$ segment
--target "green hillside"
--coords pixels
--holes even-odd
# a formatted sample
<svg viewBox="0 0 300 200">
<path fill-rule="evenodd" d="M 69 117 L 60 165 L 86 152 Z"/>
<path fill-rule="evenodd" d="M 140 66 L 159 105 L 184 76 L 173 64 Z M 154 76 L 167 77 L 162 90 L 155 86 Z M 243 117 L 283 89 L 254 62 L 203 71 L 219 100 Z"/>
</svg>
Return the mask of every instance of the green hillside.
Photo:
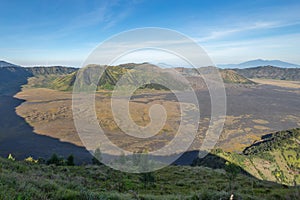
<svg viewBox="0 0 300 200">
<path fill-rule="evenodd" d="M 67 80 L 64 79 L 70 74 L 75 73 L 79 69 L 70 67 L 52 66 L 54 67 L 32 67 L 24 68 L 30 75 L 28 79 L 28 84 L 23 87 L 47 88 L 63 90 L 69 90 Z"/>
<path fill-rule="evenodd" d="M 153 83 L 149 83 L 145 80 L 153 75 L 154 80 L 159 80 L 163 83 L 172 83 L 177 88 L 184 89 L 184 84 L 180 83 L 176 78 L 174 78 L 170 70 L 166 69 L 158 71 L 158 67 L 148 64 L 143 64 L 144 70 L 137 70 L 134 68 L 142 64 L 131 64 L 127 64 L 115 66 L 107 66 L 103 74 L 100 78 L 98 85 L 98 89 L 112 90 L 116 84 L 120 79 L 124 75 L 126 75 L 127 83 L 130 84 L 134 84 L 138 80 L 145 83 L 143 88 L 158 89 L 168 89 L 160 85 Z M 63 91 L 70 90 L 71 91 L 78 72 L 74 71 L 70 73 L 40 76 L 34 78 L 35 82 L 31 81 L 29 85 L 36 87 L 44 87 Z M 255 83 L 231 70 L 220 70 L 221 75 L 225 83 L 240 84 L 253 84 Z M 93 80 L 92 76 L 94 76 L 100 73 L 97 70 L 98 67 L 104 67 L 106 66 L 93 65 L 89 65 L 86 69 L 80 76 L 84 76 L 83 79 L 87 85 L 92 85 L 88 80 Z M 182 69 L 177 68 L 175 69 L 185 76 L 190 77 L 201 79 L 201 77 L 197 74 L 195 69 L 190 69 L 186 68 Z M 199 81 L 196 79 L 188 79 L 191 83 L 193 85 L 193 81 Z"/>
<path fill-rule="evenodd" d="M 46 67 L 40 66 L 42 67 L 26 67 L 25 69 L 33 76 L 40 76 L 57 75 L 62 75 L 69 74 L 78 70 L 79 69 L 71 67 L 55 66 Z"/>
<path fill-rule="evenodd" d="M 154 172 L 141 174 L 130 174 L 117 171 L 95 162 L 95 165 L 74 166 L 71 159 L 63 160 L 59 158 L 46 162 L 41 159 L 36 161 L 31 158 L 21 161 L 15 161 L 13 157 L 5 158 L 0 158 L 0 199 L 79 199 L 83 200 L 94 199 L 149 199 L 154 200 L 159 199 L 163 200 L 174 199 L 216 199 L 229 199 L 232 193 L 235 199 L 250 199 L 254 200 L 269 199 L 298 199 L 300 191 L 299 184 L 299 149 L 300 129 L 293 129 L 263 136 L 262 140 L 245 149 L 243 154 L 230 153 L 217 149 L 204 158 L 195 160 L 194 166 L 170 166 Z"/>
<path fill-rule="evenodd" d="M 276 133 L 263 136 L 261 141 L 258 141 L 249 147 L 244 150 L 243 154 L 231 153 L 225 152 L 219 149 L 215 150 L 214 154 L 223 158 L 239 166 L 249 173 L 258 178 L 258 179 L 272 181 L 288 185 L 300 185 L 300 128 L 292 129 L 292 130 L 276 132 Z"/>
<path fill-rule="evenodd" d="M 254 82 L 248 79 L 242 75 L 233 70 L 229 69 L 219 69 L 219 72 L 224 82 L 224 83 L 239 84 L 255 84 Z M 198 70 L 194 68 L 175 68 L 176 70 L 182 74 L 187 77 L 197 77 L 201 78 L 200 73 L 203 74 L 207 74 L 211 73 L 211 68 L 213 67 L 201 67 L 203 68 L 199 68 Z"/>
<path fill-rule="evenodd" d="M 77 72 L 75 70 L 75 72 L 68 74 L 64 76 L 62 76 L 56 77 L 48 82 L 48 87 L 52 89 L 60 90 L 65 91 L 72 90 L 73 85 L 75 81 Z"/>
<path fill-rule="evenodd" d="M 172 76 L 172 75 L 167 72 L 162 71 L 158 71 L 157 67 L 149 64 L 144 66 L 144 70 L 137 70 L 133 68 L 139 64 L 124 64 L 126 65 L 111 66 L 107 66 L 100 79 L 98 83 L 98 89 L 112 90 L 117 83 L 123 75 L 126 75 L 126 81 L 128 85 L 137 83 L 136 79 L 137 80 L 145 85 L 142 88 L 158 89 L 156 90 L 167 89 L 163 86 L 158 84 L 153 83 L 149 83 L 147 80 L 151 77 L 155 79 L 155 80 L 159 80 L 163 83 L 172 82 L 175 86 L 175 87 L 183 89 L 183 84 L 178 83 Z M 71 90 L 75 81 L 78 72 L 73 72 L 73 73 L 58 77 L 56 79 L 47 81 L 50 84 L 44 86 L 52 89 L 63 90 Z M 100 69 L 106 66 L 93 65 L 89 65 L 85 70 L 81 71 L 82 80 L 85 81 L 85 85 L 90 85 L 95 84 L 90 82 L 90 80 L 95 80 L 94 76 L 99 74 Z M 153 73 L 153 71 L 157 71 L 159 73 Z"/>
<path fill-rule="evenodd" d="M 62 166 L 48 165 L 22 161 L 16 161 L 0 158 L 0 199 L 8 200 L 13 199 L 77 199 L 85 200 L 92 199 L 159 199 L 163 200 L 172 199 L 229 199 L 232 191 L 235 199 L 296 199 L 299 192 L 299 188 L 293 187 L 287 187 L 274 183 L 259 180 L 255 178 L 239 173 L 230 187 L 230 173 L 219 169 L 215 170 L 205 167 L 171 166 L 149 174 L 128 174 L 113 170 L 105 166 L 92 165 L 82 166 Z"/>
<path fill-rule="evenodd" d="M 224 70 L 223 68 L 222 70 L 220 70 L 221 75 L 224 81 L 224 83 L 228 83 L 243 84 L 255 84 L 254 82 L 248 79 L 234 71 L 229 69 Z"/>
</svg>

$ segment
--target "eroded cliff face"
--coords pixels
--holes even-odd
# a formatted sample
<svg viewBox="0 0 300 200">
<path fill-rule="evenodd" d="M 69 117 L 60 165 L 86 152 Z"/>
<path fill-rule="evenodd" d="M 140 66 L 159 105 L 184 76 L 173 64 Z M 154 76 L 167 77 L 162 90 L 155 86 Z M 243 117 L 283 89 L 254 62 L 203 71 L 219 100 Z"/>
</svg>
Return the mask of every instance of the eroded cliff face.
<svg viewBox="0 0 300 200">
<path fill-rule="evenodd" d="M 232 69 L 234 70 L 238 73 L 248 78 L 257 78 L 272 79 L 287 80 L 300 81 L 300 68 L 283 68 L 271 66 L 260 66 L 262 67 L 257 67 L 242 69 Z"/>
</svg>

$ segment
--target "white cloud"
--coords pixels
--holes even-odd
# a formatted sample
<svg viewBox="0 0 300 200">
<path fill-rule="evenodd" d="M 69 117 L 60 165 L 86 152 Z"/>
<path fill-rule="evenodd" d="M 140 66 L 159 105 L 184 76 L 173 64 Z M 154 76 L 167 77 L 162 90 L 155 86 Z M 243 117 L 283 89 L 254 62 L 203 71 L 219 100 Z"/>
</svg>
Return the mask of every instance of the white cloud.
<svg viewBox="0 0 300 200">
<path fill-rule="evenodd" d="M 238 33 L 241 33 L 252 30 L 256 30 L 269 29 L 278 28 L 296 25 L 300 25 L 300 21 L 290 22 L 271 21 L 267 22 L 266 22 L 259 21 L 254 23 L 236 27 L 235 28 L 225 29 L 221 30 L 213 31 L 207 36 L 195 38 L 196 41 L 201 42 L 205 42 L 214 40 L 221 39 L 225 37 L 231 36 Z"/>
<path fill-rule="evenodd" d="M 120 6 L 117 1 L 111 0 L 113 1 L 101 1 L 100 5 L 89 12 L 79 15 L 74 17 L 74 19 L 67 23 L 61 28 L 39 36 L 35 36 L 35 39 L 39 39 L 41 40 L 45 39 L 49 41 L 55 39 L 65 37 L 71 34 L 74 34 L 75 30 L 87 28 L 91 26 L 99 26 L 98 30 L 103 30 L 108 29 L 116 25 L 130 14 L 131 10 L 132 4 L 127 4 L 129 5 L 118 9 L 118 12 L 115 11 L 116 7 Z"/>
</svg>

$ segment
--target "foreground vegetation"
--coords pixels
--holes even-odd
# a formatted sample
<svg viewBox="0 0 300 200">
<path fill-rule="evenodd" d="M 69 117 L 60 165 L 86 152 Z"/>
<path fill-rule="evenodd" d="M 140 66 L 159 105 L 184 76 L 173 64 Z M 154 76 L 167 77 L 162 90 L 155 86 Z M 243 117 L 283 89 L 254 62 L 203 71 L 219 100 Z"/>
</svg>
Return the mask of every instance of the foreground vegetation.
<svg viewBox="0 0 300 200">
<path fill-rule="evenodd" d="M 205 167 L 171 166 L 149 174 L 130 174 L 119 172 L 102 165 L 72 166 L 59 166 L 52 164 L 48 165 L 27 161 L 15 161 L 11 159 L 0 158 L 0 199 L 105 199 L 219 199 L 229 199 L 232 192 L 234 195 L 234 199 L 296 199 L 299 195 L 299 188 L 295 187 L 289 187 L 274 183 L 258 180 L 252 177 L 240 173 L 234 174 L 230 169 L 226 171 L 219 169 L 215 170 Z"/>
<path fill-rule="evenodd" d="M 155 172 L 140 174 L 133 174 L 116 171 L 101 164 L 101 152 L 96 153 L 92 161 L 93 165 L 74 166 L 74 158 L 72 154 L 67 159 L 54 154 L 47 160 L 29 157 L 22 161 L 16 161 L 11 154 L 6 158 L 0 158 L 0 199 L 85 199 L 190 199 L 194 200 L 201 199 L 229 199 L 233 193 L 235 199 L 298 199 L 300 194 L 299 179 L 299 154 L 300 128 L 267 135 L 248 148 L 241 154 L 225 152 L 220 149 L 215 150 L 203 159 L 195 159 L 194 167 L 186 166 L 170 166 Z"/>
</svg>

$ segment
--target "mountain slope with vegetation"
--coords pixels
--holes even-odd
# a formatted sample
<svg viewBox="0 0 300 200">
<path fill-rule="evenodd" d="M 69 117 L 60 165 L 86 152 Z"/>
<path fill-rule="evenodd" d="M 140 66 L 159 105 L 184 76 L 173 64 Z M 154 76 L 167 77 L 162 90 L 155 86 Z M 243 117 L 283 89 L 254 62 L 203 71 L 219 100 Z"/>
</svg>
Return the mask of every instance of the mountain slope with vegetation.
<svg viewBox="0 0 300 200">
<path fill-rule="evenodd" d="M 26 87 L 48 88 L 56 89 L 57 88 L 52 88 L 57 78 L 58 80 L 63 78 L 69 74 L 74 73 L 78 70 L 77 68 L 67 67 L 57 66 L 53 66 L 51 67 L 35 67 L 25 68 L 30 74 L 31 75 L 29 79 L 28 80 L 28 86 Z"/>
<path fill-rule="evenodd" d="M 215 150 L 213 154 L 218 156 L 235 164 L 239 166 L 249 173 L 258 178 L 262 180 L 274 181 L 282 184 L 291 185 L 300 185 L 300 128 L 292 129 L 293 130 L 282 131 L 267 135 L 263 136 L 261 140 L 256 142 L 252 145 L 244 150 L 243 154 L 231 153 L 225 152 L 220 149 Z M 198 159 L 195 164 L 201 164 L 202 160 Z"/>
<path fill-rule="evenodd" d="M 162 83 L 173 82 L 177 88 L 181 88 L 185 84 L 180 84 L 178 80 L 176 82 L 172 74 L 167 70 L 161 70 L 156 66 L 149 64 L 143 64 L 143 70 L 139 69 L 135 69 L 136 66 L 141 66 L 141 64 L 128 63 L 116 66 L 107 66 L 91 65 L 86 67 L 85 70 L 80 71 L 80 75 L 82 79 L 86 85 L 90 85 L 95 84 L 90 81 L 95 80 L 94 76 L 100 74 L 99 72 L 105 69 L 97 84 L 98 89 L 112 90 L 117 83 L 121 78 L 128 84 L 145 83 L 141 88 L 147 88 L 161 90 L 161 89 L 166 90 L 168 89 L 162 85 L 161 85 L 147 81 L 152 78 L 156 81 L 158 80 L 162 82 Z M 74 84 L 78 72 L 74 72 L 61 77 L 59 77 L 50 81 L 47 87 L 52 89 L 63 90 L 71 90 Z"/>
<path fill-rule="evenodd" d="M 72 73 L 78 70 L 79 69 L 71 67 L 55 66 L 51 66 L 49 67 L 29 67 L 25 68 L 26 70 L 34 76 L 39 76 L 56 75 L 63 75 Z"/>
<path fill-rule="evenodd" d="M 221 75 L 224 81 L 224 83 L 243 84 L 255 84 L 255 83 L 242 75 L 239 74 L 233 70 L 226 69 L 228 70 L 220 70 Z"/>
<path fill-rule="evenodd" d="M 20 85 L 27 84 L 28 81 L 32 87 L 48 87 L 51 85 L 51 81 L 54 81 L 55 79 L 71 73 L 76 71 L 79 69 L 68 67 L 55 66 L 47 67 L 21 67 L 14 64 L 8 63 L 4 61 L 0 61 L 0 94 L 17 93 L 20 89 Z"/>
<path fill-rule="evenodd" d="M 6 77 L 1 79 L 1 84 L 2 89 L 11 86 L 12 80 L 22 84 L 26 84 L 28 78 L 28 85 L 25 87 L 47 88 L 65 91 L 72 90 L 78 70 L 77 68 L 57 66 L 45 67 L 22 67 L 2 61 L 3 66 L 1 67 L 0 76 Z M 106 89 L 110 90 L 114 88 L 119 79 L 125 74 L 127 74 L 128 83 L 134 83 L 136 78 L 143 82 L 145 78 L 145 74 L 150 74 L 156 70 L 160 75 L 154 79 L 158 79 L 163 82 L 170 81 L 177 84 L 178 80 L 174 81 L 174 76 L 168 69 L 158 70 L 157 66 L 145 63 L 140 64 L 130 63 L 114 66 L 108 66 L 99 81 L 98 85 L 98 89 Z M 220 70 L 220 73 L 225 83 L 240 84 L 253 84 L 253 82 L 232 70 Z M 201 86 L 206 84 L 201 80 L 201 77 L 196 69 L 188 68 L 177 68 L 175 69 L 183 75 L 187 76 L 192 85 L 199 81 Z M 144 85 L 145 88 L 158 89 L 167 89 L 164 86 L 152 83 Z M 143 65 L 144 70 L 135 70 L 134 68 Z M 201 69 L 202 73 L 207 73 L 206 68 Z M 89 67 L 99 67 L 98 65 L 92 65 Z M 84 74 L 86 76 L 90 76 L 93 74 Z M 184 84 L 178 84 L 178 88 Z M 85 80 L 89 80 L 89 78 L 85 78 Z M 86 70 L 91 73 L 91 70 Z"/>
<path fill-rule="evenodd" d="M 254 82 L 239 74 L 233 70 L 229 69 L 219 69 L 219 72 L 224 82 L 224 83 L 241 84 L 254 84 Z M 198 70 L 194 68 L 175 68 L 178 72 L 187 77 L 194 77 L 201 78 L 201 74 L 209 74 L 211 70 L 209 69 L 212 67 L 203 67 Z"/>
<path fill-rule="evenodd" d="M 123 64 L 125 65 L 112 66 L 108 66 L 101 77 L 98 84 L 98 89 L 105 89 L 112 90 L 122 76 L 126 74 L 128 83 L 136 83 L 135 78 L 140 81 L 144 82 L 143 77 L 150 74 L 151 77 L 152 70 L 157 70 L 155 66 L 143 66 L 145 69 L 145 71 L 137 71 L 133 68 L 140 65 L 138 64 Z M 71 90 L 75 81 L 77 73 L 73 72 L 74 73 L 67 74 L 48 81 L 48 85 L 44 84 L 40 84 L 48 88 L 60 90 Z M 220 70 L 221 77 L 222 77 L 225 83 L 240 84 L 255 84 L 252 81 L 240 75 L 232 70 Z M 187 69 L 189 68 L 179 69 L 175 69 L 185 76 L 192 84 L 200 81 L 201 77 L 195 69 Z M 166 69 L 158 72 L 159 76 L 155 77 L 163 82 L 170 80 L 174 80 L 171 73 L 168 69 Z M 153 84 L 146 84 L 144 87 L 154 89 L 167 89 L 163 87 L 163 86 L 151 83 Z M 88 70 L 82 74 L 85 76 L 84 80 L 92 80 L 87 76 L 92 76 L 92 70 Z M 205 85 L 205 83 L 201 80 L 201 84 Z M 175 83 L 179 81 L 171 81 Z M 85 84 L 91 84 L 90 82 Z M 147 70 L 149 73 L 147 75 Z M 177 86 L 180 87 L 180 85 Z"/>
</svg>

